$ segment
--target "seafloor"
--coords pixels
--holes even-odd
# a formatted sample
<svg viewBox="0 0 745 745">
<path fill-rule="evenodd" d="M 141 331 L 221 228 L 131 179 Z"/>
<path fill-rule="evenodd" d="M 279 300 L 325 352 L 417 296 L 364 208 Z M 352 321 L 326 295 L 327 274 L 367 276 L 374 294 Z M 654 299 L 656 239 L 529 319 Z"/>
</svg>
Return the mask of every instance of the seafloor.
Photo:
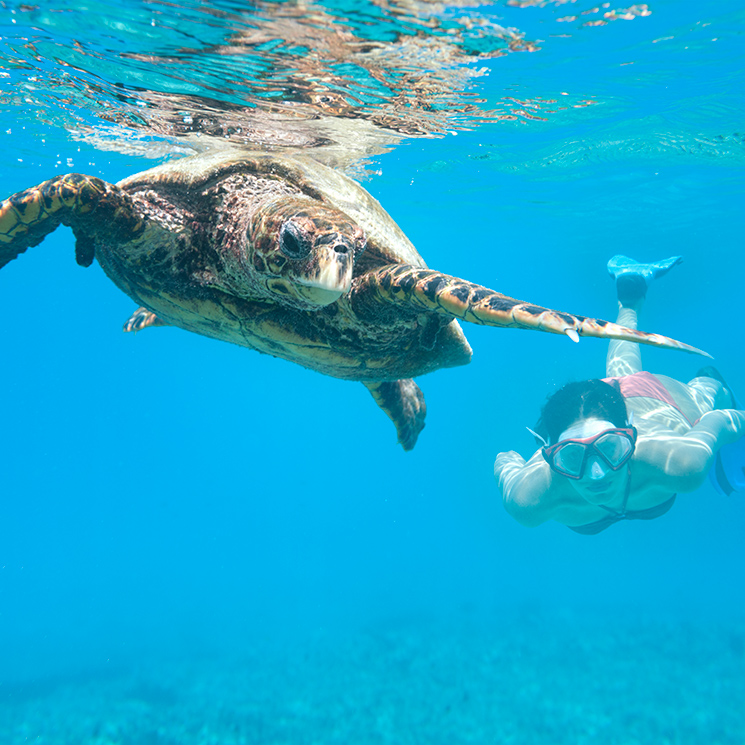
<svg viewBox="0 0 745 745">
<path fill-rule="evenodd" d="M 138 661 L 115 669 L 84 670 L 74 677 L 62 676 L 0 684 L 0 742 L 6 745 L 33 743 L 60 745 L 194 745 L 370 743 L 445 745 L 472 743 L 639 745 L 643 744 L 740 745 L 745 742 L 745 625 L 739 623 L 639 621 L 596 617 L 590 621 L 567 613 L 549 618 L 528 612 L 508 622 L 495 616 L 488 621 L 463 618 L 448 626 L 422 623 L 422 619 L 359 632 L 342 640 L 320 631 L 283 648 L 253 639 L 241 650 L 217 655 L 206 651 L 180 659 Z"/>
</svg>

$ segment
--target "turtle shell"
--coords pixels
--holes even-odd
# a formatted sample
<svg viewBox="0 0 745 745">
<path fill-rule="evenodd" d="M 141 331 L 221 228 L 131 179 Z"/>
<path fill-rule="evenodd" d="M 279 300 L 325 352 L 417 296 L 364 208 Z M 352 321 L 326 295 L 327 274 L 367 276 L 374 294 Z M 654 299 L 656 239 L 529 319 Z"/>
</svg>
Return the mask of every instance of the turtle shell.
<svg viewBox="0 0 745 745">
<path fill-rule="evenodd" d="M 292 158 L 259 152 L 236 149 L 229 149 L 174 160 L 128 177 L 118 183 L 119 187 L 131 191 L 156 183 L 168 183 L 188 189 L 200 189 L 212 182 L 231 174 L 245 172 L 282 179 L 296 187 L 306 194 L 344 212 L 364 230 L 367 238 L 367 249 L 360 269 L 367 269 L 373 266 L 399 263 L 427 269 L 426 264 L 409 239 L 375 198 L 349 177 L 306 156 L 293 154 Z"/>
</svg>

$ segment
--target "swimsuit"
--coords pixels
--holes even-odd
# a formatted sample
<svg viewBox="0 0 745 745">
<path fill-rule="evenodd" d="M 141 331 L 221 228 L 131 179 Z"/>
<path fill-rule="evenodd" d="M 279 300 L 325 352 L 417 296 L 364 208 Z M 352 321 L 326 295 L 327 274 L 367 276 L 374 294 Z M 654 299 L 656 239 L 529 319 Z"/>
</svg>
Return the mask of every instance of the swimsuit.
<svg viewBox="0 0 745 745">
<path fill-rule="evenodd" d="M 622 520 L 650 520 L 661 516 L 671 509 L 677 496 L 673 494 L 669 499 L 657 505 L 648 508 L 637 510 L 627 510 L 626 506 L 630 491 L 631 477 L 629 472 L 623 503 L 620 510 L 615 510 L 604 505 L 596 505 L 608 512 L 607 516 L 588 524 L 568 527 L 575 532 L 587 535 L 594 535 Z M 617 388 L 625 398 L 636 397 L 643 397 L 655 399 L 674 407 L 688 421 L 688 419 L 661 383 L 657 377 L 645 371 L 626 376 L 602 379 Z"/>
<path fill-rule="evenodd" d="M 646 371 L 642 371 L 627 376 L 603 378 L 603 381 L 617 388 L 624 398 L 643 397 L 660 401 L 675 408 L 690 425 L 694 424 L 685 414 L 656 376 Z"/>
<path fill-rule="evenodd" d="M 603 505 L 597 505 L 610 513 L 608 515 L 594 522 L 588 524 L 576 526 L 567 526 L 572 530 L 578 533 L 586 535 L 594 535 L 604 530 L 614 524 L 624 519 L 631 520 L 635 519 L 648 520 L 654 519 L 661 516 L 671 509 L 676 499 L 676 495 L 674 495 L 664 502 L 649 508 L 637 510 L 625 510 L 625 501 L 621 511 L 616 511 Z"/>
</svg>

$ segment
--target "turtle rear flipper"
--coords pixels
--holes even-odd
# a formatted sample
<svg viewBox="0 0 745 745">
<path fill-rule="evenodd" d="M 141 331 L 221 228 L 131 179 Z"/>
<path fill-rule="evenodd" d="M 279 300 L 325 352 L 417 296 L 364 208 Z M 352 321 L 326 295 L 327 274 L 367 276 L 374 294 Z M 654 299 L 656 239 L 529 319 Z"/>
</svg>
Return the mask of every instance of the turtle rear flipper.
<svg viewBox="0 0 745 745">
<path fill-rule="evenodd" d="M 77 238 L 76 257 L 81 266 L 89 266 L 93 259 L 93 236 L 107 236 L 120 235 L 123 231 L 134 237 L 145 229 L 145 223 L 139 215 L 129 195 L 117 186 L 94 177 L 74 173 L 55 177 L 36 186 L 13 195 L 0 204 L 0 269 L 28 248 L 38 244 L 61 224 L 72 227 Z"/>
<path fill-rule="evenodd" d="M 419 434 L 423 428 L 426 414 L 426 406 L 423 394 L 415 382 L 411 379 L 403 379 L 398 381 L 386 382 L 364 382 L 376 402 L 394 423 L 398 436 L 398 441 L 406 451 L 411 450 L 416 443 Z"/>
<path fill-rule="evenodd" d="M 480 285 L 438 272 L 408 265 L 394 264 L 371 271 L 356 280 L 352 290 L 352 303 L 357 298 L 368 306 L 370 302 L 393 303 L 413 309 L 433 312 L 480 325 L 525 329 L 565 335 L 576 342 L 582 336 L 630 341 L 665 348 L 677 349 L 709 357 L 706 352 L 665 336 L 639 331 L 602 320 L 569 314 L 517 300 Z"/>
</svg>

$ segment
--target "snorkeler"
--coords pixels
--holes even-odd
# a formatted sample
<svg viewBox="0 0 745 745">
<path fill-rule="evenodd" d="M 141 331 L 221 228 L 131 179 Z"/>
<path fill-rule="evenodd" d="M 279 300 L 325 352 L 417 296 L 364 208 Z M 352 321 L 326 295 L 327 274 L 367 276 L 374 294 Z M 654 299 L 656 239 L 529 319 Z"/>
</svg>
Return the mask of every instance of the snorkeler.
<svg viewBox="0 0 745 745">
<path fill-rule="evenodd" d="M 520 524 L 531 527 L 553 519 L 582 534 L 595 534 L 623 519 L 650 519 L 663 515 L 672 507 L 677 493 L 693 491 L 702 485 L 710 471 L 713 484 L 722 493 L 745 490 L 745 415 L 715 367 L 705 367 L 687 384 L 642 370 L 640 346 L 628 341 L 611 341 L 607 355 L 606 378 L 569 383 L 547 399 L 534 434 L 544 445 L 527 461 L 515 451 L 498 453 L 493 470 L 507 510 Z M 641 264 L 621 255 L 609 260 L 608 271 L 614 277 L 619 305 L 618 323 L 634 329 L 650 283 L 682 260 L 679 256 L 651 264 Z"/>
</svg>

